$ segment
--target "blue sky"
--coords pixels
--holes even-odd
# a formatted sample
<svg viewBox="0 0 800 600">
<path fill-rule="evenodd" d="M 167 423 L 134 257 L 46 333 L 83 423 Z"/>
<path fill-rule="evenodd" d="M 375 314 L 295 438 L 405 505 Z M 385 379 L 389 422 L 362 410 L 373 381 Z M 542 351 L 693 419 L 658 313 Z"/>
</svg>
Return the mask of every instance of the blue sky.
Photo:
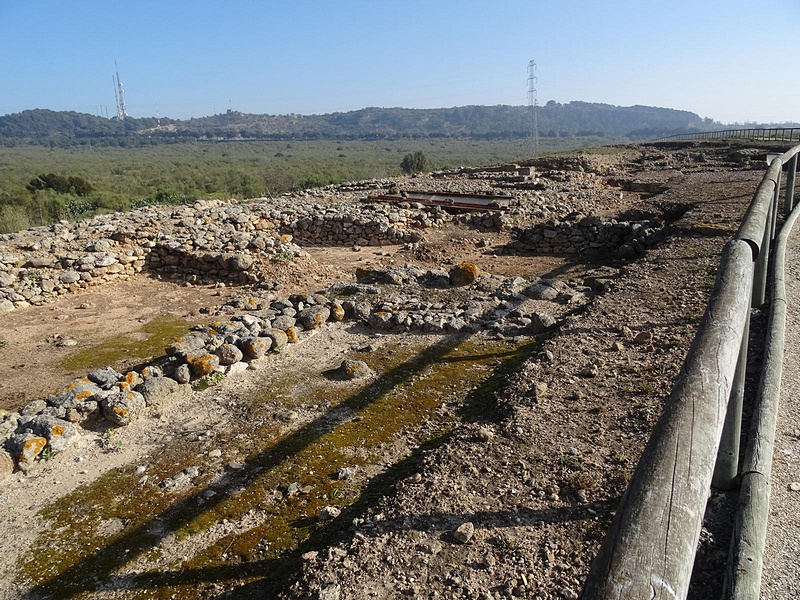
<svg viewBox="0 0 800 600">
<path fill-rule="evenodd" d="M 35 108 L 115 113 L 112 79 L 117 58 L 129 114 L 135 117 L 160 115 L 176 118 L 200 117 L 231 109 L 252 113 L 307 114 L 354 110 L 369 106 L 428 108 L 483 104 L 527 104 L 527 63 L 536 60 L 539 103 L 579 100 L 626 106 L 639 104 L 688 110 L 726 123 L 800 121 L 800 0 L 774 0 L 760 4 L 751 0 L 644 2 L 640 0 L 459 1 L 383 0 L 322 1 L 300 0 L 271 1 L 141 0 L 0 0 L 0 115 Z"/>
</svg>

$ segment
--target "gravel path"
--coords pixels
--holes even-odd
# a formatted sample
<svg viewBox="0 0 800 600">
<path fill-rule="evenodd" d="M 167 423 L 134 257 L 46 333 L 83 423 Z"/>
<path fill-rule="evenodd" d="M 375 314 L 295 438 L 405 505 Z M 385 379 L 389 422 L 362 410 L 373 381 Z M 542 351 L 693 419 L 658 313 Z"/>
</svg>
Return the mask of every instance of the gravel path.
<svg viewBox="0 0 800 600">
<path fill-rule="evenodd" d="M 776 437 L 776 445 L 772 471 L 772 486 L 761 598 L 766 599 L 777 599 L 800 597 L 800 501 L 800 491 L 791 491 L 790 484 L 800 481 L 800 230 L 795 226 L 787 252 L 786 290 L 788 299 L 787 324 L 781 396 Z"/>
</svg>

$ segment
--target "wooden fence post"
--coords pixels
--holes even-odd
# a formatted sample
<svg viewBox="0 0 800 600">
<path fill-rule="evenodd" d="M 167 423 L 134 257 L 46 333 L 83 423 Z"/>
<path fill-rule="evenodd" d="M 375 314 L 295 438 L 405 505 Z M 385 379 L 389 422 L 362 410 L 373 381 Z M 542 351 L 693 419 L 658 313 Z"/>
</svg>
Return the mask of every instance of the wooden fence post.
<svg viewBox="0 0 800 600">
<path fill-rule="evenodd" d="M 788 168 L 785 193 L 784 213 L 787 217 L 792 211 L 794 207 L 794 195 L 795 179 L 797 167 L 798 155 L 794 154 L 788 163 Z"/>
<path fill-rule="evenodd" d="M 737 488 L 743 402 L 747 362 L 750 315 L 748 311 L 732 389 L 728 405 L 715 467 L 712 479 L 712 487 L 723 490 L 732 490 Z"/>
</svg>

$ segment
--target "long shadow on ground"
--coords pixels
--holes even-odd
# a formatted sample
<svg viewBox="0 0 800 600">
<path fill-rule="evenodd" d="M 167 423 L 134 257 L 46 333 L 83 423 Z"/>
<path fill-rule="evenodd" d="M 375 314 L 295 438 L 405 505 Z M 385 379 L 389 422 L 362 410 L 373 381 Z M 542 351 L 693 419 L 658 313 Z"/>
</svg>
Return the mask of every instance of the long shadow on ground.
<svg viewBox="0 0 800 600">
<path fill-rule="evenodd" d="M 448 435 L 441 435 L 423 444 L 408 457 L 372 479 L 360 495 L 331 526 L 312 528 L 311 535 L 294 550 L 285 550 L 276 558 L 206 566 L 165 572 L 149 572 L 127 575 L 115 574 L 158 545 L 163 538 L 178 531 L 202 515 L 210 513 L 244 489 L 257 484 L 261 478 L 300 453 L 400 384 L 409 380 L 431 364 L 466 361 L 471 359 L 446 356 L 467 338 L 454 336 L 426 349 L 388 372 L 382 377 L 247 461 L 242 469 L 228 472 L 223 480 L 197 491 L 159 514 L 151 516 L 117 539 L 96 549 L 50 579 L 38 585 L 23 597 L 29 600 L 55 597 L 68 598 L 100 590 L 128 590 L 133 594 L 147 590 L 148 594 L 168 597 L 182 588 L 193 597 L 204 594 L 196 587 L 218 583 L 245 583 L 234 597 L 264 597 L 265 592 L 283 589 L 299 566 L 301 553 L 326 545 L 334 536 L 343 535 L 338 523 L 351 523 L 354 517 L 367 511 L 395 487 L 396 483 L 415 471 L 419 458 L 428 450 L 447 441 Z M 501 417 L 494 404 L 485 402 L 502 384 L 509 372 L 533 351 L 535 344 L 530 344 L 515 351 L 494 355 L 504 363 L 466 400 L 462 417 L 493 420 Z M 210 499 L 204 496 L 209 490 L 215 493 Z"/>
</svg>

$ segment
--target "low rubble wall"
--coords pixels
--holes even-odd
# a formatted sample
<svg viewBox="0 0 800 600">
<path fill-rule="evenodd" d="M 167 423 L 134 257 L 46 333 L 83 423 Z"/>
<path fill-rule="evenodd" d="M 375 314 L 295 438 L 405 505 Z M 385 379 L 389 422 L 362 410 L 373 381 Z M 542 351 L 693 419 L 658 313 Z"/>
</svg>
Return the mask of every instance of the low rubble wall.
<svg viewBox="0 0 800 600">
<path fill-rule="evenodd" d="M 0 410 L 0 482 L 17 468 L 28 472 L 43 460 L 66 450 L 101 419 L 115 426 L 125 426 L 164 405 L 186 397 L 196 387 L 258 367 L 263 357 L 306 339 L 313 330 L 347 319 L 380 332 L 473 333 L 488 331 L 508 337 L 537 335 L 557 325 L 557 317 L 569 307 L 587 302 L 591 290 L 551 279 L 502 278 L 480 272 L 473 263 L 463 263 L 448 270 L 426 270 L 410 266 L 385 269 L 358 269 L 358 282 L 339 282 L 324 293 L 298 294 L 265 302 L 262 306 L 252 304 L 249 311 L 202 326 L 196 326 L 166 347 L 166 355 L 126 374 L 109 367 L 96 369 L 43 398 L 34 400 L 17 411 Z M 467 286 L 486 295 L 457 303 L 434 293 Z M 369 368 L 352 360 L 344 372 L 355 377 Z M 395 288 L 388 296 L 381 294 L 382 287 Z M 426 290 L 435 291 L 426 301 L 423 296 Z"/>
<path fill-rule="evenodd" d="M 540 254 L 575 255 L 610 255 L 622 258 L 632 258 L 642 253 L 648 248 L 664 239 L 665 233 L 663 222 L 657 218 L 644 221 L 604 221 L 598 216 L 578 216 L 573 219 L 562 221 L 551 221 L 528 228 L 514 228 L 512 234 L 516 240 L 508 245 L 511 249 L 533 252 Z"/>
<path fill-rule="evenodd" d="M 41 305 L 61 295 L 131 275 L 146 270 L 169 275 L 186 274 L 239 283 L 251 283 L 259 277 L 251 268 L 259 260 L 298 255 L 303 251 L 293 240 L 310 245 L 384 245 L 416 242 L 422 239 L 422 230 L 449 222 L 453 218 L 441 209 L 402 208 L 353 204 L 334 208 L 306 203 L 265 201 L 244 204 L 214 201 L 179 207 L 150 207 L 127 213 L 100 217 L 77 223 L 65 222 L 12 234 L 0 235 L 0 312 L 32 305 Z"/>
</svg>

